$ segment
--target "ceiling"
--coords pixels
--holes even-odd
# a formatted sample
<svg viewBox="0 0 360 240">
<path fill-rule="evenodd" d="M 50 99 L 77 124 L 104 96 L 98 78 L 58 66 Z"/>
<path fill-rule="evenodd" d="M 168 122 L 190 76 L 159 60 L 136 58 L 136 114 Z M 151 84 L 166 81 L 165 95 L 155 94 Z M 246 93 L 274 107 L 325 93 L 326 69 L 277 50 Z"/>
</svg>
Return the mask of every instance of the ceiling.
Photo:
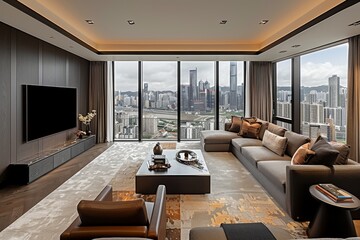
<svg viewBox="0 0 360 240">
<path fill-rule="evenodd" d="M 184 0 L 180 1 L 158 0 L 105 0 L 5 0 L 0 2 L 0 21 L 89 60 L 260 60 L 277 60 L 324 45 L 343 40 L 351 36 L 360 34 L 360 25 L 352 26 L 347 25 L 360 20 L 360 1 L 328 0 L 221 0 Z M 130 25 L 127 20 L 133 20 L 136 24 Z M 84 20 L 92 20 L 95 24 L 89 24 Z M 258 24 L 263 20 L 268 20 L 267 24 Z M 226 24 L 219 24 L 223 20 L 227 20 Z"/>
</svg>

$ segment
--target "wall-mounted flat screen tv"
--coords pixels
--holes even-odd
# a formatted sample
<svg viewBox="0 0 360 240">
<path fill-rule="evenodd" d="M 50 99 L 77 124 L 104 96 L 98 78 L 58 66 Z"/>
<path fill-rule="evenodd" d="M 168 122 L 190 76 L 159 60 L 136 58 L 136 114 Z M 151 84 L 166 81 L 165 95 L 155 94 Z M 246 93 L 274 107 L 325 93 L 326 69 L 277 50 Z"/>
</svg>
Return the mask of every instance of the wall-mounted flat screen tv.
<svg viewBox="0 0 360 240">
<path fill-rule="evenodd" d="M 23 85 L 23 112 L 24 126 L 23 133 L 25 142 L 33 140 L 76 127 L 77 125 L 77 88 L 60 87 L 31 85 Z"/>
</svg>

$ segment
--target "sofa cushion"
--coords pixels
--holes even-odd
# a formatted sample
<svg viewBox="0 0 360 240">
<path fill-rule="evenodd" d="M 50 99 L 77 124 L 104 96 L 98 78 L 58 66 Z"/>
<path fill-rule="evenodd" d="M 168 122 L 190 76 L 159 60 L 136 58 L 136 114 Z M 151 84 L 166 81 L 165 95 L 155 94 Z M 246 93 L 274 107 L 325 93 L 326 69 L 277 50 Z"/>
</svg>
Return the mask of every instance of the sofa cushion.
<svg viewBox="0 0 360 240">
<path fill-rule="evenodd" d="M 298 148 L 298 149 L 292 157 L 291 161 L 291 165 L 300 165 L 304 164 L 309 156 L 309 155 L 313 155 L 316 153 L 312 150 L 310 150 L 310 143 L 306 143 L 304 144 Z"/>
<path fill-rule="evenodd" d="M 286 167 L 290 165 L 290 161 L 259 161 L 258 164 L 258 168 L 261 173 L 271 182 L 280 190 L 285 193 L 286 191 Z"/>
<path fill-rule="evenodd" d="M 247 146 L 262 146 L 262 141 L 259 139 L 247 138 L 243 138 L 242 137 L 238 138 L 232 139 L 232 143 L 231 144 L 237 149 L 241 152 L 242 147 Z"/>
<path fill-rule="evenodd" d="M 231 116 L 231 125 L 228 131 L 237 133 L 241 131 L 240 130 L 242 123 L 242 117 L 238 116 Z"/>
<path fill-rule="evenodd" d="M 273 133 L 283 137 L 286 131 L 286 129 L 282 127 L 272 123 L 269 123 L 267 130 L 268 130 Z"/>
<path fill-rule="evenodd" d="M 253 122 L 245 120 L 244 119 L 239 133 L 240 136 L 248 138 L 254 138 L 258 139 L 259 137 L 261 127 L 261 123 L 259 122 Z"/>
<path fill-rule="evenodd" d="M 284 136 L 288 139 L 288 143 L 286 149 L 286 154 L 290 156 L 293 156 L 295 152 L 299 149 L 299 147 L 308 142 L 310 142 L 310 138 L 304 135 L 299 134 L 291 131 L 286 131 Z"/>
<path fill-rule="evenodd" d="M 147 211 L 145 205 L 145 201 L 142 199 L 136 199 L 136 200 L 116 202 L 108 201 L 97 201 L 81 200 L 77 207 L 80 218 L 83 226 L 148 226 L 148 220 Z"/>
<path fill-rule="evenodd" d="M 315 155 L 312 155 L 307 159 L 306 164 L 315 165 L 324 165 L 329 166 L 333 165 L 339 154 L 339 151 L 335 150 L 325 139 L 320 136 L 319 136 L 314 144 L 311 148 L 311 150 L 315 151 Z"/>
<path fill-rule="evenodd" d="M 270 160 L 289 161 L 290 164 L 291 157 L 287 155 L 281 156 L 280 156 L 263 146 L 249 146 L 245 147 L 242 147 L 242 153 L 247 160 L 252 164 L 257 167 L 257 162 L 262 161 L 272 161 Z"/>
<path fill-rule="evenodd" d="M 232 139 L 234 138 L 238 138 L 239 137 L 237 134 L 237 133 L 221 130 L 204 130 L 206 131 L 201 131 L 201 135 L 202 137 L 203 143 L 212 143 L 217 144 L 215 143 L 226 144 L 230 144 Z"/>
<path fill-rule="evenodd" d="M 339 154 L 336 160 L 335 159 L 335 164 L 340 165 L 344 165 L 348 164 L 348 156 L 350 152 L 350 147 L 349 145 L 337 142 L 329 142 L 330 145 L 335 149 L 339 151 Z"/>
<path fill-rule="evenodd" d="M 262 141 L 263 146 L 264 146 L 270 150 L 281 156 L 283 156 L 286 148 L 287 143 L 287 139 L 286 137 L 282 137 L 270 132 L 271 131 L 266 130 L 263 138 Z"/>
</svg>

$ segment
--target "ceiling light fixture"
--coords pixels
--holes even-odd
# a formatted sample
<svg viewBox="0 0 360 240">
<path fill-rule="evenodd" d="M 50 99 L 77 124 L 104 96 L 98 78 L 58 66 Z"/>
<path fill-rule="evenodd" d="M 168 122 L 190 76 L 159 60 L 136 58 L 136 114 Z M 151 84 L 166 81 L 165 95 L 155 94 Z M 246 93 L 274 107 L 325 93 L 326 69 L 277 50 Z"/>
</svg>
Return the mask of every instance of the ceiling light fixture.
<svg viewBox="0 0 360 240">
<path fill-rule="evenodd" d="M 259 24 L 264 25 L 268 23 L 270 21 L 266 19 L 263 20 L 262 19 L 259 23 Z"/>
<path fill-rule="evenodd" d="M 290 47 L 296 48 L 302 46 L 298 44 L 297 44 Z"/>
<path fill-rule="evenodd" d="M 88 20 L 84 20 L 89 24 L 94 24 L 94 21 L 89 19 Z"/>
<path fill-rule="evenodd" d="M 134 25 L 135 23 L 135 21 L 133 20 L 129 20 L 127 21 L 129 25 Z"/>
<path fill-rule="evenodd" d="M 222 20 L 221 19 L 220 24 L 226 24 L 227 22 L 227 20 Z"/>
<path fill-rule="evenodd" d="M 360 20 L 355 22 L 354 22 L 348 25 L 349 26 L 355 26 L 360 25 Z"/>
</svg>

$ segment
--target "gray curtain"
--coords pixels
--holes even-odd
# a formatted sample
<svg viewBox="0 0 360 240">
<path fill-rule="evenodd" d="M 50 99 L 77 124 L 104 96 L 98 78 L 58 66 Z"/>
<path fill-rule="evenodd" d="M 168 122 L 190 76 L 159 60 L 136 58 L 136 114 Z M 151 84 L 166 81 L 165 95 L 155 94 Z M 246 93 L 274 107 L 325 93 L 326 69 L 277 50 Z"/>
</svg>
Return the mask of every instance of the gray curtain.
<svg viewBox="0 0 360 240">
<path fill-rule="evenodd" d="M 250 116 L 255 116 L 260 119 L 272 122 L 272 62 L 250 62 L 249 69 L 249 76 L 248 74 L 249 79 L 248 83 L 249 85 L 250 111 L 249 110 Z"/>
<path fill-rule="evenodd" d="M 360 162 L 360 148 L 359 150 L 360 142 L 360 35 L 358 35 L 349 39 L 349 48 L 348 71 L 348 96 L 347 119 L 347 143 L 350 147 L 350 154 L 349 158 L 353 159 L 355 161 Z"/>
<path fill-rule="evenodd" d="M 107 108 L 106 110 L 107 102 L 107 62 L 90 62 L 90 68 L 89 91 L 89 111 L 93 110 L 97 110 L 97 115 L 91 124 L 91 128 L 92 132 L 96 134 L 97 143 L 101 143 L 106 142 L 107 114 Z"/>
</svg>

